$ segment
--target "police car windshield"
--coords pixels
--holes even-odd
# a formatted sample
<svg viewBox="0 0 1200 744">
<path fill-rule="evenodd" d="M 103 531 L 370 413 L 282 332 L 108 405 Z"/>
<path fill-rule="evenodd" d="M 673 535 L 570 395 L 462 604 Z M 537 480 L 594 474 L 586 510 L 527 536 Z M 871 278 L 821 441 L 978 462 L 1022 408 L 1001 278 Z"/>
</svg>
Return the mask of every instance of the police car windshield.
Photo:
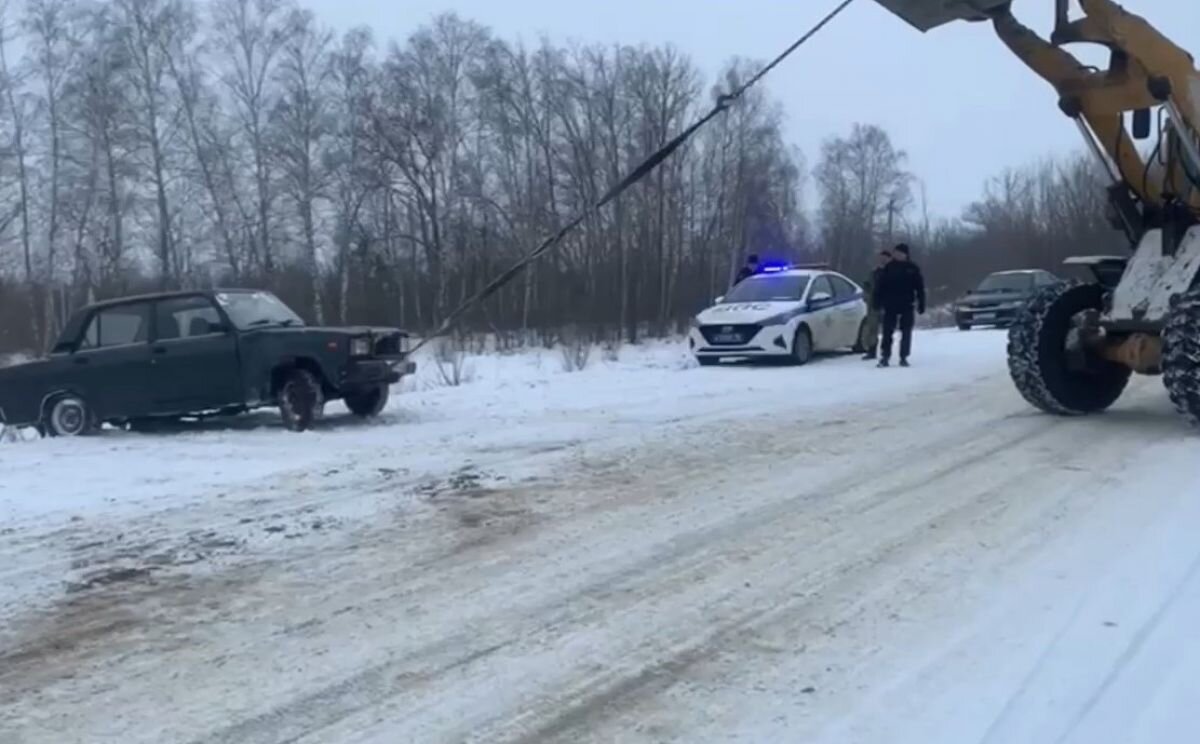
<svg viewBox="0 0 1200 744">
<path fill-rule="evenodd" d="M 809 277 L 802 275 L 760 275 L 748 278 L 732 289 L 723 300 L 724 304 L 750 302 L 793 301 L 800 301 L 809 281 Z"/>
<path fill-rule="evenodd" d="M 976 291 L 981 292 L 1022 291 L 1033 287 L 1033 276 L 1029 274 L 996 274 L 988 277 L 980 284 Z"/>
</svg>

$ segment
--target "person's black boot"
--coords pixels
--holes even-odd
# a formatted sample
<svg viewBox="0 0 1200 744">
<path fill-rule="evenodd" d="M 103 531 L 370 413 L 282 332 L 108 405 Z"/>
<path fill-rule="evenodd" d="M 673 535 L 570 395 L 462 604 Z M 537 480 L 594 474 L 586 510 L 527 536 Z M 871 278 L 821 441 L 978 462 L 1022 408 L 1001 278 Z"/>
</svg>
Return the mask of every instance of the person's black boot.
<svg viewBox="0 0 1200 744">
<path fill-rule="evenodd" d="M 908 367 L 910 366 L 908 361 L 907 358 L 902 358 L 900 361 L 900 366 L 903 367 Z"/>
<path fill-rule="evenodd" d="M 889 360 L 885 358 L 880 359 L 877 365 L 880 368 L 885 368 L 889 367 Z"/>
<path fill-rule="evenodd" d="M 874 360 L 877 358 L 877 354 L 874 352 L 868 352 L 863 355 L 862 360 Z"/>
</svg>

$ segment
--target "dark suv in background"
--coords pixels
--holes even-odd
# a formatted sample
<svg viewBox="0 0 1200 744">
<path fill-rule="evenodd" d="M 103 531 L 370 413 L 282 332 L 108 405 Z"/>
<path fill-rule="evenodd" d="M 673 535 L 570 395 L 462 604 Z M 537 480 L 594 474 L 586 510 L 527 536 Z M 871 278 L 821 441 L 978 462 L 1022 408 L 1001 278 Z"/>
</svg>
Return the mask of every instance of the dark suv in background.
<svg viewBox="0 0 1200 744">
<path fill-rule="evenodd" d="M 954 304 L 955 319 L 959 329 L 965 331 L 977 326 L 1007 326 L 1014 322 L 1018 313 L 1041 288 L 1063 282 L 1062 278 L 1043 270 L 1018 270 L 998 272 L 989 275 L 974 289 L 969 291 Z"/>
</svg>

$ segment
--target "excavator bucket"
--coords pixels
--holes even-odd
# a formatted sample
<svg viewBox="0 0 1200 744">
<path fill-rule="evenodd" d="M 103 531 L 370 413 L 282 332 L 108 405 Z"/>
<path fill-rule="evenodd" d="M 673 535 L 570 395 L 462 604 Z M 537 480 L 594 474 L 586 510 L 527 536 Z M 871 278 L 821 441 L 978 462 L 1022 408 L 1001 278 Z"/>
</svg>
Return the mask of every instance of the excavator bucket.
<svg viewBox="0 0 1200 744">
<path fill-rule="evenodd" d="M 875 0 L 882 6 L 921 31 L 925 32 L 954 21 L 982 21 L 988 18 L 986 12 L 1009 4 L 1011 0 Z"/>
</svg>

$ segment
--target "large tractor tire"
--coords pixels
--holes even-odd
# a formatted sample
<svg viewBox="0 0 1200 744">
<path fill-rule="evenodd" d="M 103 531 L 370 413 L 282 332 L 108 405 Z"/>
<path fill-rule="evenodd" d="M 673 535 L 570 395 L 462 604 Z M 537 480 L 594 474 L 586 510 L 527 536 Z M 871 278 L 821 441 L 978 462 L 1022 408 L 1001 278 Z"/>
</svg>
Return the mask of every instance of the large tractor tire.
<svg viewBox="0 0 1200 744">
<path fill-rule="evenodd" d="M 1162 366 L 1165 386 L 1176 409 L 1194 425 L 1200 428 L 1200 289 L 1194 289 L 1172 302 L 1163 334 L 1163 357 Z"/>
<path fill-rule="evenodd" d="M 1011 378 L 1024 399 L 1039 410 L 1060 416 L 1080 416 L 1104 411 L 1117 401 L 1125 389 L 1132 374 L 1129 368 L 1101 358 L 1080 345 L 1075 318 L 1086 311 L 1102 311 L 1104 288 L 1093 284 L 1067 284 L 1046 288 L 1034 297 L 1009 329 L 1008 364 Z"/>
</svg>

